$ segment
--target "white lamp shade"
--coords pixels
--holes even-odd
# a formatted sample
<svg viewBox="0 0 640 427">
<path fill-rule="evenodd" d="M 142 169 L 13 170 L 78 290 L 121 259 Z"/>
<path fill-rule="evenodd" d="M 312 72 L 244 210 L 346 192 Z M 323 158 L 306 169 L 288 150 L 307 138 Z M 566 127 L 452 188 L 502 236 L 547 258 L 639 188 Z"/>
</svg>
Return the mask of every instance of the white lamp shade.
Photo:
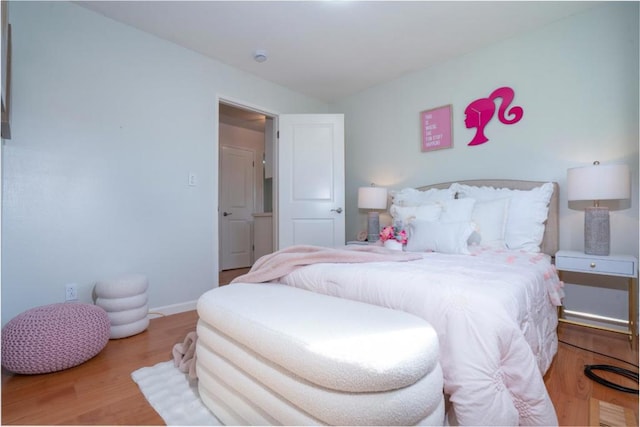
<svg viewBox="0 0 640 427">
<path fill-rule="evenodd" d="M 387 205 L 387 189 L 380 187 L 375 187 L 360 187 L 358 190 L 358 208 L 365 209 L 386 209 Z"/>
<path fill-rule="evenodd" d="M 626 199 L 630 198 L 630 176 L 629 167 L 624 164 L 613 164 L 605 165 L 597 164 L 588 166 L 569 169 L 567 172 L 567 184 L 568 200 L 572 201 L 585 200 L 607 200 Z"/>
</svg>

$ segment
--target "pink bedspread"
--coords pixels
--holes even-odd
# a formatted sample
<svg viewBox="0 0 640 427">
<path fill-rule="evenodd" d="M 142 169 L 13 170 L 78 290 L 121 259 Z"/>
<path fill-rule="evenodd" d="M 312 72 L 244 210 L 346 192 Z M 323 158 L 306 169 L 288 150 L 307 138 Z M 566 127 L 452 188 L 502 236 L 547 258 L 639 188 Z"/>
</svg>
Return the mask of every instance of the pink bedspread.
<svg viewBox="0 0 640 427">
<path fill-rule="evenodd" d="M 472 255 L 420 254 L 421 259 L 408 262 L 381 262 L 353 264 L 319 263 L 296 269 L 277 280 L 282 283 L 313 291 L 397 309 L 412 313 L 429 321 L 438 333 L 445 388 L 452 404 L 450 422 L 465 425 L 557 425 L 557 418 L 542 378 L 557 350 L 557 314 L 555 306 L 563 295 L 562 286 L 548 255 L 477 249 Z"/>
</svg>

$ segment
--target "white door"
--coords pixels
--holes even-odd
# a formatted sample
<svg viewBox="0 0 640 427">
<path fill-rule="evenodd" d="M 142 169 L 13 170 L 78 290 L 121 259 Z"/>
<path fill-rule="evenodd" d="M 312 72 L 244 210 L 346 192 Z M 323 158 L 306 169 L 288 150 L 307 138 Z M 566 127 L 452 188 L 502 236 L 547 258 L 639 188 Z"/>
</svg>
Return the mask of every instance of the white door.
<svg viewBox="0 0 640 427">
<path fill-rule="evenodd" d="M 252 263 L 252 226 L 254 207 L 254 183 L 255 151 L 226 146 L 222 146 L 221 159 L 221 200 L 219 216 L 221 239 L 221 270 L 249 267 Z"/>
<path fill-rule="evenodd" d="M 301 115 L 279 115 L 278 171 L 278 250 L 292 245 L 305 244 L 329 247 L 336 247 L 345 245 L 344 180 L 344 116 L 340 114 L 305 114 Z"/>
</svg>

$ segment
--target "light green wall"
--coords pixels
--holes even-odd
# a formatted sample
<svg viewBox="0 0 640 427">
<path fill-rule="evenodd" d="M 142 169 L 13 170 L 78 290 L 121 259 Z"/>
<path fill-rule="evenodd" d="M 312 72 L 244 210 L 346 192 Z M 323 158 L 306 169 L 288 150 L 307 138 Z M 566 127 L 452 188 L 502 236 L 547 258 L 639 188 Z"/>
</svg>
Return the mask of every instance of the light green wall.
<svg viewBox="0 0 640 427">
<path fill-rule="evenodd" d="M 568 210 L 565 184 L 567 168 L 590 164 L 596 159 L 602 163 L 623 162 L 631 166 L 633 187 L 629 209 L 611 212 L 611 251 L 638 256 L 638 75 L 638 2 L 621 2 L 600 6 L 530 33 L 502 42 L 368 90 L 333 104 L 330 110 L 345 113 L 346 147 L 347 240 L 354 239 L 358 230 L 366 228 L 366 214 L 358 211 L 356 203 L 357 187 L 371 183 L 396 189 L 473 178 L 501 178 L 558 181 L 561 191 L 560 247 L 567 249 L 583 250 L 583 212 Z M 474 147 L 466 146 L 475 134 L 475 129 L 465 129 L 464 109 L 473 100 L 488 96 L 495 88 L 509 86 L 515 90 L 514 104 L 524 107 L 524 117 L 519 123 L 509 126 L 502 124 L 494 117 L 485 130 L 490 142 Z M 454 148 L 425 153 L 420 152 L 419 112 L 447 104 L 453 104 Z"/>
<path fill-rule="evenodd" d="M 633 192 L 630 209 L 612 212 L 612 250 L 638 255 L 638 2 L 610 3 L 534 32 L 486 48 L 352 96 L 330 106 L 259 79 L 66 2 L 11 2 L 9 15 L 13 28 L 12 139 L 3 146 L 2 249 L 2 323 L 29 307 L 62 301 L 65 283 L 78 283 L 81 300 L 88 301 L 94 281 L 136 271 L 149 275 L 151 308 L 193 301 L 217 282 L 218 259 L 217 246 L 218 152 L 217 98 L 239 100 L 274 113 L 345 113 L 346 142 L 347 240 L 367 223 L 356 207 L 356 189 L 371 182 L 395 188 L 468 178 L 514 178 L 558 181 L 564 190 L 566 168 L 598 161 L 626 161 L 632 168 Z M 474 132 L 465 128 L 463 111 L 468 103 L 504 85 L 513 87 L 526 116 L 515 126 L 500 125 L 495 119 L 486 128 L 490 141 L 482 146 L 466 147 Z M 445 104 L 454 106 L 454 148 L 421 154 L 418 112 Z M 582 246 L 583 213 L 566 208 L 566 192 L 561 192 L 561 247 L 580 250 Z M 189 172 L 198 174 L 198 187 L 187 186 Z"/>
</svg>

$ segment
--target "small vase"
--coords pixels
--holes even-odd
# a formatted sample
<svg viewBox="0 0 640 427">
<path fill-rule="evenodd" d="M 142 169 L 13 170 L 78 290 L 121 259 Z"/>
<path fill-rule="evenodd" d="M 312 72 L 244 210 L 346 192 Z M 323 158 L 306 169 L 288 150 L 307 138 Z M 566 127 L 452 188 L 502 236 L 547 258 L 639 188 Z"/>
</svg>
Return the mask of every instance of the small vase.
<svg viewBox="0 0 640 427">
<path fill-rule="evenodd" d="M 384 243 L 384 247 L 393 250 L 403 251 L 403 247 L 402 243 L 395 240 L 386 240 Z"/>
</svg>

